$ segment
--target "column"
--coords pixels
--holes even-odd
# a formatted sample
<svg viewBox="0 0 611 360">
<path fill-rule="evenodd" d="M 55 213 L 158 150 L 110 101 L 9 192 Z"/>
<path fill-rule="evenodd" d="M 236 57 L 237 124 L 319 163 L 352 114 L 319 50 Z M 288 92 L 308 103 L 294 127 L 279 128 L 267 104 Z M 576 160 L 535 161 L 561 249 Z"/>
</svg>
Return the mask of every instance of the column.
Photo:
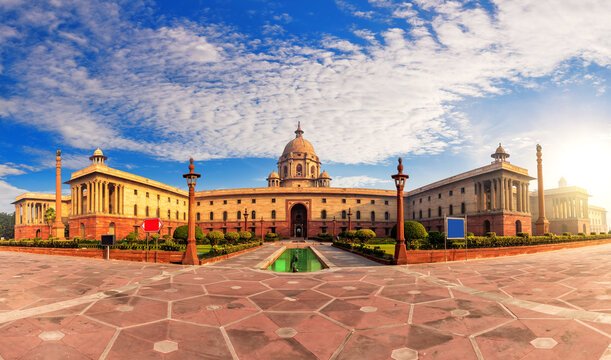
<svg viewBox="0 0 611 360">
<path fill-rule="evenodd" d="M 118 209 L 117 207 L 118 212 L 116 213 L 123 215 L 124 213 L 124 187 L 123 185 L 119 185 L 118 188 L 119 189 L 118 196 Z"/>
<path fill-rule="evenodd" d="M 29 224 L 30 215 L 30 211 L 29 204 L 28 202 L 24 202 L 25 210 L 25 223 L 28 224 Z"/>
<path fill-rule="evenodd" d="M 496 179 L 492 179 L 491 182 L 491 208 L 492 210 L 496 210 L 497 208 L 497 192 L 496 188 L 497 182 L 496 184 Z"/>
<path fill-rule="evenodd" d="M 21 224 L 19 223 L 20 215 L 20 205 L 16 205 L 15 208 L 15 224 Z"/>
<path fill-rule="evenodd" d="M 481 190 L 480 183 L 478 182 L 476 182 L 476 200 L 477 210 L 479 213 L 482 209 L 481 204 Z"/>
</svg>

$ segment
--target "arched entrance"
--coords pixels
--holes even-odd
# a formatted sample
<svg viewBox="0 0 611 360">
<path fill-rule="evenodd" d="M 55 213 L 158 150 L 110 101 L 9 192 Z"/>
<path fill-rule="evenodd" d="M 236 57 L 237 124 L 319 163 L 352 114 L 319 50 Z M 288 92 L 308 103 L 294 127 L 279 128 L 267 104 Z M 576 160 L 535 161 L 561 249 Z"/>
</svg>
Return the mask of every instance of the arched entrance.
<svg viewBox="0 0 611 360">
<path fill-rule="evenodd" d="M 485 220 L 484 223 L 484 235 L 489 232 L 491 232 L 491 225 L 489 220 Z"/>
<path fill-rule="evenodd" d="M 292 237 L 300 237 L 307 238 L 307 208 L 302 204 L 295 204 L 291 209 L 291 220 L 290 229 Z"/>
<path fill-rule="evenodd" d="M 115 223 L 113 222 L 112 221 L 109 225 L 108 234 L 111 235 L 115 235 Z"/>
<path fill-rule="evenodd" d="M 522 224 L 520 220 L 517 220 L 515 223 L 516 234 L 521 233 L 522 231 Z"/>
<path fill-rule="evenodd" d="M 79 229 L 79 233 L 81 238 L 85 238 L 85 227 L 84 223 L 81 223 Z"/>
<path fill-rule="evenodd" d="M 41 238 L 41 230 L 39 229 L 37 229 L 35 234 L 35 238 Z"/>
</svg>

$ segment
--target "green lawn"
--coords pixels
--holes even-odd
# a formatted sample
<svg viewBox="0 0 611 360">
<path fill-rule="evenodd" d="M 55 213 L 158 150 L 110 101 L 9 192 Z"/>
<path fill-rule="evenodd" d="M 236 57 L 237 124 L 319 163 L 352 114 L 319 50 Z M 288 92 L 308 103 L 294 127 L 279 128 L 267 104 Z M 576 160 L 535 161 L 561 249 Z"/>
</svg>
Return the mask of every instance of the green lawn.
<svg viewBox="0 0 611 360">
<path fill-rule="evenodd" d="M 203 254 L 205 254 L 209 252 L 211 248 L 211 245 L 197 245 L 197 252 Z"/>
<path fill-rule="evenodd" d="M 394 256 L 395 244 L 369 244 L 364 246 L 371 248 L 373 249 L 374 247 L 379 246 L 381 250 L 385 251 L 386 253 Z"/>
</svg>

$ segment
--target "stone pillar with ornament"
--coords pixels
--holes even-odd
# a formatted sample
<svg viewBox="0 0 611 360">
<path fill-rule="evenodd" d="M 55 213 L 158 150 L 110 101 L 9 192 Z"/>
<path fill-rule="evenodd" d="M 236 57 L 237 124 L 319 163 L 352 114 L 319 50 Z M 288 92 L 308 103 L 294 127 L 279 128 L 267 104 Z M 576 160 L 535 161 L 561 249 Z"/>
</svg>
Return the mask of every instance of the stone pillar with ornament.
<svg viewBox="0 0 611 360">
<path fill-rule="evenodd" d="M 65 227 L 62 221 L 61 184 L 61 150 L 57 150 L 56 155 L 56 185 L 55 208 L 55 220 L 52 227 L 52 236 L 60 240 L 65 240 L 64 232 Z"/>
<path fill-rule="evenodd" d="M 189 192 L 188 217 L 188 232 L 187 247 L 181 263 L 187 265 L 199 265 L 200 263 L 197 253 L 197 249 L 195 235 L 195 188 L 197 180 L 201 175 L 194 172 L 194 159 L 190 158 L 189 173 L 182 175 L 187 181 Z"/>
<path fill-rule="evenodd" d="M 402 158 L 399 158 L 397 167 L 398 173 L 392 176 L 397 189 L 397 218 L 396 241 L 394 259 L 394 263 L 397 265 L 403 265 L 407 264 L 407 253 L 405 244 L 404 227 L 404 204 L 403 193 L 406 180 L 410 177 L 406 174 L 403 174 Z"/>
</svg>

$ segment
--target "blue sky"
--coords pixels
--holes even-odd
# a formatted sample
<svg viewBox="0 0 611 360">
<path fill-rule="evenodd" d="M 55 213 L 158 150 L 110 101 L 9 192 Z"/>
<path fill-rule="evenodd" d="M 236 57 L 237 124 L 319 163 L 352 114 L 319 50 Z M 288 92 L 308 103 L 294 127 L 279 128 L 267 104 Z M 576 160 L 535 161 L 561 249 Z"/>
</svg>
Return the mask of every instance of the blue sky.
<svg viewBox="0 0 611 360">
<path fill-rule="evenodd" d="M 10 203 L 21 191 L 53 191 L 53 151 L 60 147 L 64 153 L 64 176 L 87 165 L 90 154 L 99 145 L 109 157 L 108 165 L 184 188 L 183 174 L 192 155 L 204 176 L 199 189 L 262 186 L 299 120 L 336 186 L 390 188 L 398 155 L 404 157 L 412 188 L 487 164 L 499 141 L 511 154 L 511 161 L 535 174 L 535 144 L 543 145 L 546 187 L 555 187 L 560 176 L 591 191 L 591 202 L 611 209 L 611 191 L 607 184 L 610 173 L 606 159 L 611 153 L 611 101 L 608 89 L 611 73 L 611 2 L 604 0 L 568 0 L 557 2 L 516 0 L 490 1 L 393 0 L 225 1 L 42 1 L 0 0 L 0 211 L 12 211 Z"/>
</svg>

